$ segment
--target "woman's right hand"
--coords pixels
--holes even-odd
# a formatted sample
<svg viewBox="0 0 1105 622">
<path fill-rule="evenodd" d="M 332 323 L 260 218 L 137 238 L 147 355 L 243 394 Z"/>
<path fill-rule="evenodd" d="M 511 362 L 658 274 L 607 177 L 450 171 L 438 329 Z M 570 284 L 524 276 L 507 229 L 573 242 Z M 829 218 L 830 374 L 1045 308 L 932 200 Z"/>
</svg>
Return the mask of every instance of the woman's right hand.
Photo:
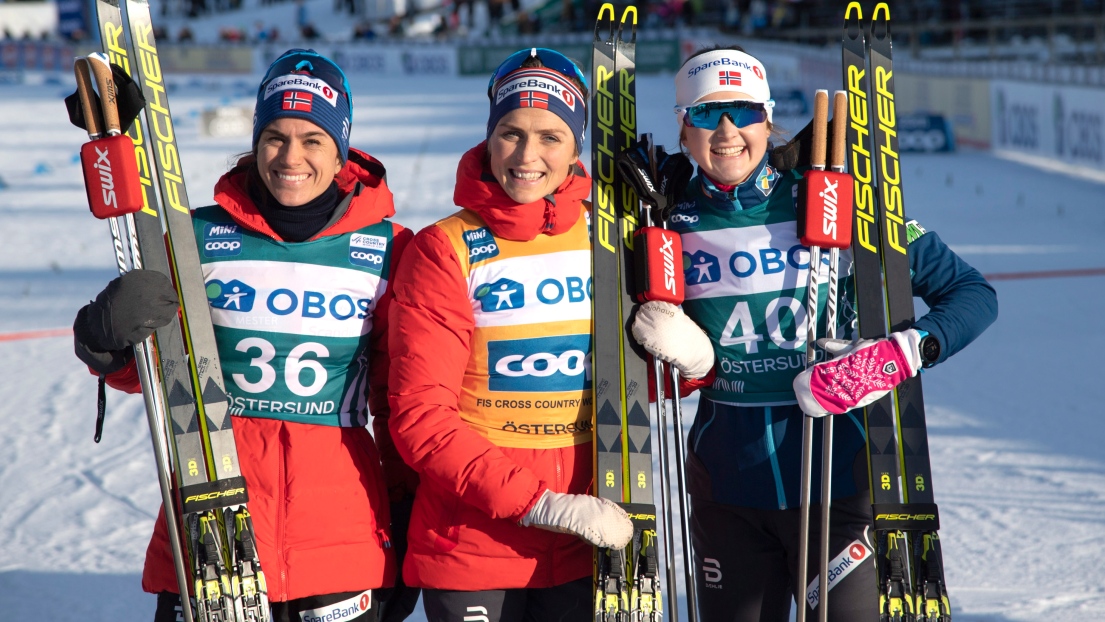
<svg viewBox="0 0 1105 622">
<path fill-rule="evenodd" d="M 530 526 L 556 532 L 574 535 L 599 548 L 623 548 L 632 539 L 633 525 L 626 512 L 612 501 L 589 495 L 560 493 L 546 489 L 539 500 L 520 522 L 524 526 Z"/>
<path fill-rule="evenodd" d="M 149 337 L 154 330 L 170 323 L 178 311 L 179 303 L 174 285 L 166 275 L 156 271 L 136 269 L 113 280 L 97 295 L 96 299 L 80 309 L 73 325 L 76 355 L 97 373 L 108 375 L 124 367 L 132 356 L 131 347 Z"/>
<path fill-rule="evenodd" d="M 695 322 L 686 316 L 680 307 L 666 302 L 652 301 L 642 304 L 637 312 L 632 327 L 633 336 L 642 347 L 655 357 L 670 364 L 679 370 L 682 376 L 687 379 L 698 379 L 704 377 L 713 368 L 715 360 L 713 346 L 706 334 Z"/>
</svg>

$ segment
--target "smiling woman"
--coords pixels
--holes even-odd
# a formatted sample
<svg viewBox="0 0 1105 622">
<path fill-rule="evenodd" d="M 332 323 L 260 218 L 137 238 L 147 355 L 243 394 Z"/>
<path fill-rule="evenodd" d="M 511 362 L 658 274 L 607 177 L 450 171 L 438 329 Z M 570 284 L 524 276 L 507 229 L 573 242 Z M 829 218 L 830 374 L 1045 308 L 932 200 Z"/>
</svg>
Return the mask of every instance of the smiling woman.
<svg viewBox="0 0 1105 622">
<path fill-rule="evenodd" d="M 416 479 L 395 453 L 386 427 L 387 325 L 393 267 L 412 234 L 388 220 L 395 212 L 381 163 L 348 145 L 352 111 L 349 88 L 339 66 L 311 50 L 290 50 L 273 62 L 258 89 L 252 150 L 215 184 L 215 203 L 192 214 L 224 378 L 255 531 L 257 554 L 266 577 L 273 622 L 307 619 L 335 609 L 360 612 L 343 620 L 376 620 L 379 609 L 394 610 L 395 597 L 382 604 L 379 588 L 391 588 L 395 580 L 400 521 L 391 521 L 389 502 L 412 496 Z M 177 316 L 174 286 L 160 273 L 136 269 L 114 281 L 78 315 L 74 328 L 78 356 L 114 387 L 135 392 L 137 384 L 130 346 Z M 164 519 L 158 519 L 147 553 L 142 588 L 159 595 L 155 621 L 173 620 L 180 601 Z M 365 430 L 371 408 L 376 439 Z"/>
<path fill-rule="evenodd" d="M 427 617 L 432 622 L 460 619 L 478 606 L 489 620 L 580 620 L 592 617 L 592 545 L 622 547 L 633 534 L 629 518 L 616 504 L 589 495 L 592 478 L 590 252 L 586 198 L 592 183 L 578 159 L 586 125 L 587 83 L 574 63 L 554 50 L 533 48 L 509 56 L 490 80 L 487 140 L 465 153 L 459 164 L 454 199 L 461 210 L 418 233 L 398 270 L 391 321 L 391 431 L 400 454 L 420 475 L 403 574 L 408 583 L 422 588 Z"/>
</svg>

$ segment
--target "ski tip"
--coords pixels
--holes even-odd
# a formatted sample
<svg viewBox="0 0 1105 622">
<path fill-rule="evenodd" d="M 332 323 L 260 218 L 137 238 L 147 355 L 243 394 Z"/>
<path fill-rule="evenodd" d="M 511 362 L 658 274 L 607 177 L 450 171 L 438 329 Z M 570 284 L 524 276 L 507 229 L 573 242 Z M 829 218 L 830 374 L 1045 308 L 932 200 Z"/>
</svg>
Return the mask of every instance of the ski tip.
<svg viewBox="0 0 1105 622">
<path fill-rule="evenodd" d="M 862 19 L 862 5 L 858 2 L 853 1 L 848 4 L 845 11 L 845 19 L 848 20 L 853 19 L 857 20 Z M 854 9 L 856 14 L 853 18 L 852 13 Z"/>
<path fill-rule="evenodd" d="M 879 41 L 889 39 L 890 35 L 890 15 L 888 3 L 881 2 L 876 5 L 872 15 L 871 33 L 872 38 Z"/>
<path fill-rule="evenodd" d="M 598 16 L 598 20 L 602 20 L 605 14 L 609 12 L 608 20 L 614 21 L 616 17 L 614 5 L 608 2 L 601 5 Z"/>
<path fill-rule="evenodd" d="M 608 42 L 612 40 L 614 35 L 614 25 L 616 21 L 616 16 L 614 7 L 612 3 L 604 3 L 600 8 L 599 13 L 596 19 L 594 37 L 596 42 Z M 605 33 L 606 37 L 602 38 Z"/>
<path fill-rule="evenodd" d="M 637 7 L 632 5 L 625 7 L 622 15 L 621 22 L 623 24 L 627 23 L 627 17 L 631 15 L 632 19 L 631 24 L 636 26 L 638 14 L 637 13 Z"/>
<path fill-rule="evenodd" d="M 889 5 L 884 2 L 879 2 L 875 7 L 873 14 L 873 20 L 878 20 L 881 18 L 879 16 L 880 12 L 884 14 L 883 19 L 888 21 L 890 18 Z"/>
</svg>

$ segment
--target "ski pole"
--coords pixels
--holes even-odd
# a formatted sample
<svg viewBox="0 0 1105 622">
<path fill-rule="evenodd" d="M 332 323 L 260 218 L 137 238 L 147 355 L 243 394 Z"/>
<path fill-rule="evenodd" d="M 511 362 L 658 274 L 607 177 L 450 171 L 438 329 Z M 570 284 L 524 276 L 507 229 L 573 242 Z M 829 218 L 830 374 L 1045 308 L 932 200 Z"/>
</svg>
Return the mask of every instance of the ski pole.
<svg viewBox="0 0 1105 622">
<path fill-rule="evenodd" d="M 664 362 L 653 356 L 653 371 L 656 388 L 656 402 L 658 431 L 657 446 L 660 469 L 661 502 L 660 507 L 661 522 L 665 537 L 665 555 L 669 610 L 669 621 L 678 622 L 677 574 L 674 552 L 674 527 L 670 509 L 671 495 L 670 474 L 668 470 L 668 459 L 669 451 L 668 444 L 666 400 L 664 394 Z M 656 177 L 655 147 L 650 134 L 645 134 L 641 136 L 648 146 L 648 157 L 652 178 Z M 642 201 L 645 227 L 654 227 L 655 223 L 652 217 L 652 206 Z M 677 386 L 673 384 L 673 391 L 678 391 Z M 647 243 L 645 249 L 646 253 L 648 249 Z"/>
<path fill-rule="evenodd" d="M 828 622 L 829 563 L 830 559 L 830 522 L 832 471 L 832 451 L 834 420 L 832 416 L 822 417 L 822 445 L 820 551 L 819 586 L 819 622 Z M 834 172 L 843 174 L 845 169 L 845 149 L 847 126 L 847 91 L 837 90 L 834 95 L 832 124 L 830 169 Z M 829 250 L 828 285 L 826 307 L 826 337 L 832 339 L 837 337 L 837 325 L 839 248 L 834 245 Z M 837 216 L 839 221 L 845 209 L 841 206 Z"/>
<path fill-rule="evenodd" d="M 684 568 L 689 622 L 698 622 L 697 599 L 697 584 L 694 577 L 694 562 L 691 537 L 685 466 L 685 457 L 681 402 L 678 388 L 680 376 L 676 368 L 670 367 L 670 375 L 673 388 L 671 397 L 673 424 L 676 437 L 675 450 L 676 470 L 679 510 L 681 521 L 682 550 L 684 559 Z"/>
<path fill-rule="evenodd" d="M 812 470 L 813 417 L 803 416 L 799 550 L 795 598 L 797 607 L 796 622 L 805 622 L 807 602 L 806 589 L 809 549 L 809 522 Z M 807 291 L 807 304 L 806 367 L 812 366 L 816 361 L 816 330 L 818 310 L 818 296 L 821 248 L 813 243 L 809 248 L 809 263 Z M 826 126 L 828 111 L 828 95 L 826 90 L 820 89 L 815 92 L 811 164 L 814 171 L 824 171 L 826 151 Z M 810 219 L 807 213 L 804 219 L 808 227 Z"/>
<path fill-rule="evenodd" d="M 183 622 L 193 622 L 191 609 L 187 602 L 188 589 L 187 572 L 179 527 L 174 519 L 176 500 L 172 490 L 170 457 L 166 438 L 167 418 L 164 406 L 164 395 L 158 374 L 152 336 L 134 345 L 136 366 L 144 400 L 156 464 L 167 529 L 182 602 Z M 88 58 L 76 58 L 74 66 L 79 95 L 90 138 L 96 141 L 106 133 L 112 142 L 117 135 L 127 148 L 113 151 L 105 144 L 93 148 L 97 165 L 119 152 L 125 164 L 128 150 L 131 163 L 135 163 L 135 153 L 129 139 L 122 134 L 110 64 L 103 55 L 92 55 Z M 128 233 L 131 269 L 142 268 L 141 256 L 134 232 L 132 209 L 123 215 L 110 217 L 109 221 L 120 275 L 129 271 L 124 256 L 122 234 L 124 223 Z M 136 177 L 128 175 L 130 168 L 120 165 L 120 176 L 112 179 L 114 186 L 135 183 Z M 92 77 L 94 73 L 96 83 L 102 96 L 98 103 L 92 88 Z M 102 411 L 97 426 L 98 436 L 102 422 Z M 123 211 L 133 206 L 121 206 Z M 126 194 L 120 190 L 119 196 Z"/>
</svg>

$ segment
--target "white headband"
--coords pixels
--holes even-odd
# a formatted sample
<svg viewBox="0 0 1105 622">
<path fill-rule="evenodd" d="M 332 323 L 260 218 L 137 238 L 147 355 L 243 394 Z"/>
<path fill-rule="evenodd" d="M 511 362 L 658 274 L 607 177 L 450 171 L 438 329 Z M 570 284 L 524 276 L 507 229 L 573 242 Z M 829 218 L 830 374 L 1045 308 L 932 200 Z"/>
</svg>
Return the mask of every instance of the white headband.
<svg viewBox="0 0 1105 622">
<path fill-rule="evenodd" d="M 773 100 L 772 100 L 764 66 L 759 60 L 743 52 L 729 49 L 719 49 L 696 56 L 684 63 L 675 77 L 676 91 L 677 114 L 681 114 L 683 109 L 694 104 L 707 95 L 721 91 L 735 91 L 749 95 L 746 99 L 764 104 L 768 114 L 768 121 L 772 119 Z"/>
</svg>

